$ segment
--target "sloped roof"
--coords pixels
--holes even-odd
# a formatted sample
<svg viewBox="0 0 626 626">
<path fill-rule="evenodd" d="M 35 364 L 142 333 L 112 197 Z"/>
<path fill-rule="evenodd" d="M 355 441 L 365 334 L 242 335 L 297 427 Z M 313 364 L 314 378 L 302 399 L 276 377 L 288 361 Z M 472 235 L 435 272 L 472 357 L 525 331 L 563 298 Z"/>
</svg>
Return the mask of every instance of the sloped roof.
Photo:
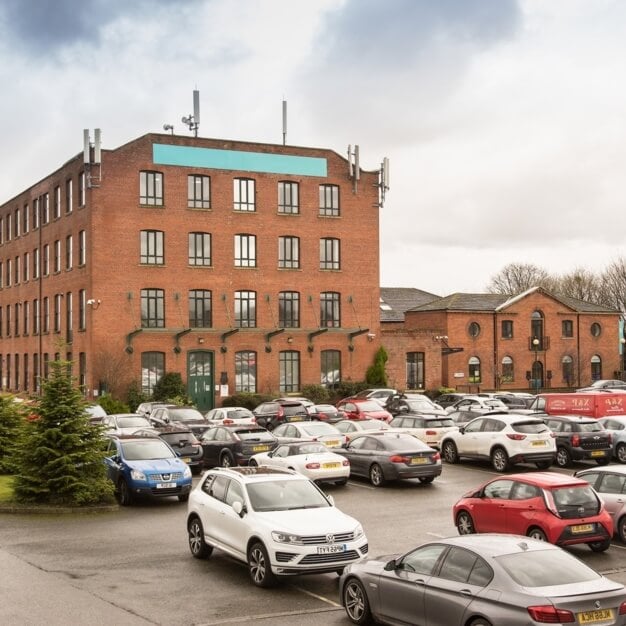
<svg viewBox="0 0 626 626">
<path fill-rule="evenodd" d="M 440 299 L 439 296 L 414 288 L 387 288 L 381 287 L 380 292 L 380 322 L 400 322 L 404 321 L 404 313 L 408 310 L 425 304 L 434 300 Z"/>
</svg>

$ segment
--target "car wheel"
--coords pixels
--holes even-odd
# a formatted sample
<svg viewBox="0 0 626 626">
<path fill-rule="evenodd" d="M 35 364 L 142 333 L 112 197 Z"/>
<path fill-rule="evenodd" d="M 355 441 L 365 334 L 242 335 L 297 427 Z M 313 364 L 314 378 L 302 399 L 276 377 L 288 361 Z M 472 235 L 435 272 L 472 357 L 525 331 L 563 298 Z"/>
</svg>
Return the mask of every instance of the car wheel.
<svg viewBox="0 0 626 626">
<path fill-rule="evenodd" d="M 257 461 L 254 459 L 250 459 L 249 464 L 249 466 L 253 467 L 257 467 L 258 465 Z"/>
<path fill-rule="evenodd" d="M 509 461 L 508 456 L 506 452 L 503 448 L 495 448 L 491 454 L 491 462 L 492 466 L 496 471 L 500 473 L 504 472 L 508 469 L 509 465 Z"/>
<path fill-rule="evenodd" d="M 478 618 L 470 622 L 469 626 L 492 626 L 491 623 L 484 618 Z"/>
<path fill-rule="evenodd" d="M 465 511 L 462 511 L 458 513 L 456 520 L 456 526 L 459 534 L 462 535 L 474 534 L 476 532 L 473 520 L 470 514 Z"/>
<path fill-rule="evenodd" d="M 557 466 L 563 468 L 569 466 L 571 462 L 571 456 L 567 449 L 563 447 L 559 447 L 557 450 L 555 460 Z"/>
<path fill-rule="evenodd" d="M 339 486 L 343 486 L 347 484 L 348 480 L 348 478 L 343 478 L 343 479 L 336 481 L 335 480 L 335 484 Z"/>
<path fill-rule="evenodd" d="M 596 542 L 592 542 L 588 544 L 590 549 L 594 552 L 604 552 L 609 548 L 611 543 L 610 539 L 604 539 L 606 540 Z"/>
<path fill-rule="evenodd" d="M 188 544 L 193 557 L 199 559 L 203 559 L 207 558 L 211 555 L 213 548 L 205 542 L 202 524 L 199 518 L 193 517 L 188 524 Z"/>
<path fill-rule="evenodd" d="M 374 487 L 379 487 L 385 484 L 385 480 L 383 472 L 381 466 L 375 463 L 370 468 L 369 475 L 370 481 Z"/>
<path fill-rule="evenodd" d="M 181 502 L 187 502 L 189 499 L 189 493 L 184 494 L 178 495 L 178 500 Z"/>
<path fill-rule="evenodd" d="M 429 484 L 433 482 L 434 481 L 434 477 L 430 476 L 431 477 L 420 477 L 419 479 L 420 483 L 425 484 Z"/>
<path fill-rule="evenodd" d="M 528 531 L 527 535 L 528 537 L 536 540 L 541 541 L 547 542 L 548 540 L 546 535 L 540 528 L 534 527 Z"/>
<path fill-rule="evenodd" d="M 361 625 L 371 623 L 372 618 L 369 603 L 365 589 L 360 581 L 355 578 L 350 578 L 346 583 L 343 590 L 343 603 L 348 617 L 353 624 Z"/>
<path fill-rule="evenodd" d="M 133 498 L 132 494 L 125 479 L 121 479 L 118 484 L 117 494 L 120 505 L 125 506 L 132 504 Z"/>
<path fill-rule="evenodd" d="M 596 459 L 596 463 L 601 466 L 604 466 L 609 464 L 611 460 L 611 458 L 609 457 L 604 457 L 606 458 L 602 458 Z"/>
<path fill-rule="evenodd" d="M 455 444 L 451 441 L 445 441 L 442 448 L 443 457 L 446 462 L 451 464 L 455 464 L 459 462 L 458 452 Z"/>
<path fill-rule="evenodd" d="M 276 577 L 271 570 L 269 557 L 266 549 L 262 543 L 258 542 L 252 545 L 248 551 L 248 562 L 249 572 L 252 582 L 257 586 L 266 588 L 272 586 L 276 583 Z"/>
<path fill-rule="evenodd" d="M 233 461 L 232 457 L 229 452 L 225 452 L 221 454 L 220 459 L 220 466 L 228 468 L 233 466 Z"/>
<path fill-rule="evenodd" d="M 616 526 L 616 531 L 620 539 L 624 543 L 626 543 L 626 516 L 622 516 L 619 520 Z"/>
<path fill-rule="evenodd" d="M 621 443 L 616 447 L 615 454 L 615 455 L 617 459 L 620 463 L 626 463 L 626 444 L 622 443 Z"/>
<path fill-rule="evenodd" d="M 538 469 L 543 470 L 548 469 L 552 465 L 552 461 L 543 461 L 539 462 L 536 462 L 535 465 Z"/>
</svg>

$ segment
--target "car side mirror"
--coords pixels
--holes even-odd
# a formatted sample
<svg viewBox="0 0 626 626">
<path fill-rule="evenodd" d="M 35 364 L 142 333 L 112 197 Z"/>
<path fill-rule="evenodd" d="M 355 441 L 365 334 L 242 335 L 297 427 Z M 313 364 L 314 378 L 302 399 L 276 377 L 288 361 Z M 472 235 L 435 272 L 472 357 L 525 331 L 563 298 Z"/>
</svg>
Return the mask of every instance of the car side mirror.
<svg viewBox="0 0 626 626">
<path fill-rule="evenodd" d="M 245 514 L 247 511 L 246 507 L 244 505 L 241 501 L 237 500 L 232 503 L 232 508 L 238 516 L 242 518 Z"/>
<path fill-rule="evenodd" d="M 392 559 L 385 564 L 384 569 L 386 571 L 391 571 L 395 570 L 397 566 L 397 562 L 396 559 Z"/>
<path fill-rule="evenodd" d="M 335 506 L 334 499 L 332 495 L 325 494 L 328 501 L 331 505 L 331 506 Z"/>
<path fill-rule="evenodd" d="M 466 433 L 465 432 L 465 428 L 466 427 L 463 426 L 459 427 L 459 432 L 462 434 Z"/>
<path fill-rule="evenodd" d="M 403 413 L 408 413 L 408 407 L 404 406 L 400 408 L 400 412 Z"/>
</svg>

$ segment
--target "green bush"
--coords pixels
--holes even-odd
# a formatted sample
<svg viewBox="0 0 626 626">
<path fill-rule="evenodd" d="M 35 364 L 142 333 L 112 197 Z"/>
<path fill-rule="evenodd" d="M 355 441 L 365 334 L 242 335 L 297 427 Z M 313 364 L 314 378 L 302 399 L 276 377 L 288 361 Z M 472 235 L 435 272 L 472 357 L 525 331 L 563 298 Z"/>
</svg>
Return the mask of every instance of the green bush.
<svg viewBox="0 0 626 626">
<path fill-rule="evenodd" d="M 14 396 L 10 395 L 0 395 L 0 473 L 13 473 L 13 462 L 12 457 L 16 446 L 20 436 L 20 432 L 24 421 L 24 410 L 20 403 L 14 401 Z"/>
<path fill-rule="evenodd" d="M 167 372 L 157 382 L 154 387 L 152 397 L 152 401 L 169 401 L 178 398 L 182 405 L 190 404 L 190 400 L 187 396 L 187 391 L 182 379 L 181 373 L 176 372 Z"/>
<path fill-rule="evenodd" d="M 301 392 L 302 396 L 307 398 L 316 404 L 321 404 L 330 402 L 331 395 L 326 387 L 322 385 L 306 385 L 302 387 Z"/>
<path fill-rule="evenodd" d="M 114 399 L 110 394 L 105 394 L 101 396 L 100 395 L 98 403 L 105 410 L 107 414 L 126 413 L 132 412 L 129 406 L 121 401 Z"/>
<path fill-rule="evenodd" d="M 238 393 L 227 397 L 222 401 L 222 407 L 243 407 L 252 410 L 263 402 L 271 400 L 275 397 L 263 394 L 242 393 Z"/>
<path fill-rule="evenodd" d="M 126 396 L 127 404 L 129 408 L 130 412 L 135 412 L 139 405 L 144 402 L 148 402 L 148 396 L 141 391 L 139 385 L 137 381 L 134 381 L 129 385 Z"/>
<path fill-rule="evenodd" d="M 366 376 L 366 380 L 369 385 L 373 387 L 388 387 L 388 381 L 385 369 L 385 365 L 388 359 L 388 355 L 384 347 L 382 345 L 377 351 L 374 358 L 374 363 L 367 369 Z"/>
</svg>

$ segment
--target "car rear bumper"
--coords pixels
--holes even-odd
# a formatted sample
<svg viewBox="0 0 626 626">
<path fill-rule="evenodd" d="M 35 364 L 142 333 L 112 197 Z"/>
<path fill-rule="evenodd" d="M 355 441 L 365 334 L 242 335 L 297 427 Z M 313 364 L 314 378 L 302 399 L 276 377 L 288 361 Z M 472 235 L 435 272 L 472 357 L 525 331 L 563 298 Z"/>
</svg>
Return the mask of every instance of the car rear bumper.
<svg viewBox="0 0 626 626">
<path fill-rule="evenodd" d="M 511 463 L 532 463 L 554 461 L 556 454 L 555 449 L 550 451 L 534 452 L 523 452 L 510 456 Z"/>
<path fill-rule="evenodd" d="M 436 477 L 442 473 L 442 465 L 439 463 L 437 464 L 410 466 L 395 464 L 383 467 L 384 477 L 389 480 L 402 479 Z"/>
<path fill-rule="evenodd" d="M 605 449 L 587 450 L 580 448 L 571 448 L 571 455 L 573 460 L 594 460 L 598 459 L 611 458 L 613 454 L 612 446 Z"/>
<path fill-rule="evenodd" d="M 592 531 L 585 533 L 574 533 L 571 528 L 577 525 L 569 525 L 563 529 L 559 536 L 555 538 L 554 543 L 559 546 L 572 545 L 584 543 L 590 543 L 606 541 L 612 539 L 612 534 L 601 522 L 597 521 L 598 522 L 588 522 L 595 527 Z"/>
</svg>

